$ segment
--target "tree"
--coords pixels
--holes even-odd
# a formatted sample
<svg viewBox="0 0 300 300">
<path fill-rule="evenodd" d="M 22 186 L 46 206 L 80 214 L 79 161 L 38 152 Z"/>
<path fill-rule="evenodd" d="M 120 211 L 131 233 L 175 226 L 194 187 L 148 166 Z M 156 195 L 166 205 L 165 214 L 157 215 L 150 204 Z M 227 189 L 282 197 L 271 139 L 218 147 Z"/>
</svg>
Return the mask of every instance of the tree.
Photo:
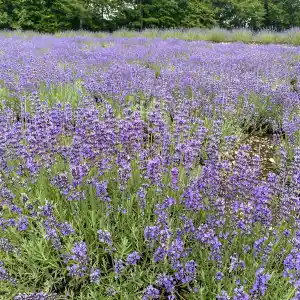
<svg viewBox="0 0 300 300">
<path fill-rule="evenodd" d="M 300 26 L 300 0 L 0 0 L 0 29 L 6 28 L 15 29 L 35 30 L 43 32 L 54 32 L 64 30 L 76 29 L 100 30 L 112 31 L 123 27 L 131 29 L 158 28 L 175 28 L 212 27 L 216 25 L 225 28 L 231 28 L 248 27 L 255 30 L 262 28 L 286 29 L 295 26 Z"/>
<path fill-rule="evenodd" d="M 7 2 L 3 0 L 0 0 L 0 29 L 9 28 L 10 26 L 10 24 L 9 11 Z"/>
<path fill-rule="evenodd" d="M 54 32 L 59 30 L 78 29 L 83 28 L 84 26 L 88 27 L 88 20 L 89 16 L 86 12 L 83 0 L 71 0 L 73 1 L 65 0 L 1 0 L 0 5 L 0 16 L 3 16 L 0 26 L 5 24 L 7 28 L 29 30 L 34 30 L 44 32 Z"/>
<path fill-rule="evenodd" d="M 176 27 L 178 23 L 178 12 L 179 8 L 178 5 L 178 1 L 174 0 L 156 0 L 148 1 L 144 0 L 144 4 L 142 6 L 143 15 L 142 16 L 143 27 L 150 28 L 148 27 L 169 28 Z"/>
<path fill-rule="evenodd" d="M 183 27 L 191 28 L 200 27 L 212 27 L 217 24 L 216 23 L 215 16 L 215 12 L 213 7 L 210 1 L 189 0 L 188 3 L 186 10 L 184 12 L 184 17 L 181 23 L 179 24 Z"/>
<path fill-rule="evenodd" d="M 10 6 L 11 10 L 10 14 L 11 28 L 17 29 L 32 30 L 39 30 L 41 19 L 44 14 L 45 10 L 44 11 L 45 2 L 44 0 L 38 1 L 40 0 L 33 0 L 29 1 L 23 0 L 15 0 L 10 2 Z"/>
<path fill-rule="evenodd" d="M 130 28 L 140 29 L 149 28 L 170 28 L 179 27 L 182 19 L 184 18 L 184 11 L 187 7 L 187 0 L 137 0 L 131 2 L 129 6 L 127 1 L 127 8 L 123 9 L 124 14 L 125 13 Z"/>
<path fill-rule="evenodd" d="M 264 5 L 266 13 L 265 23 L 264 24 L 266 28 L 282 29 L 289 28 L 295 26 L 300 26 L 300 0 L 264 0 Z"/>
<path fill-rule="evenodd" d="M 263 26 L 264 22 L 265 10 L 264 4 L 259 0 L 213 0 L 213 5 L 216 10 L 216 16 L 220 27 L 229 28 L 249 27 L 253 29 L 258 29 Z"/>
</svg>

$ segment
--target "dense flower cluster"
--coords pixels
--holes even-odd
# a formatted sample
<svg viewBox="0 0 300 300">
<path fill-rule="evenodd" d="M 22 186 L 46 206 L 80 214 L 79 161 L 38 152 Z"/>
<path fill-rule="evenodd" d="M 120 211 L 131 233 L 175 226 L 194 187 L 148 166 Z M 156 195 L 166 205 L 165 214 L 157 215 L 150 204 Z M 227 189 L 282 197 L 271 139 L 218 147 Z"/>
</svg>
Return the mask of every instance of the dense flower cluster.
<svg viewBox="0 0 300 300">
<path fill-rule="evenodd" d="M 300 48 L 275 45 L 216 44 L 175 40 L 76 37 L 70 38 L 43 36 L 29 38 L 0 36 L 0 261 L 0 281 L 15 299 L 53 299 L 70 295 L 76 299 L 93 299 L 105 295 L 114 299 L 231 299 L 238 300 L 299 298 L 300 266 L 300 119 Z M 247 136 L 267 134 L 273 150 L 271 158 L 247 144 Z M 52 293 L 36 292 L 46 289 Z M 15 286 L 21 294 L 16 295 Z"/>
<path fill-rule="evenodd" d="M 56 299 L 56 295 L 50 295 L 43 292 L 37 292 L 39 293 L 22 294 L 18 294 L 18 295 L 14 297 L 14 300 L 54 300 Z"/>
</svg>

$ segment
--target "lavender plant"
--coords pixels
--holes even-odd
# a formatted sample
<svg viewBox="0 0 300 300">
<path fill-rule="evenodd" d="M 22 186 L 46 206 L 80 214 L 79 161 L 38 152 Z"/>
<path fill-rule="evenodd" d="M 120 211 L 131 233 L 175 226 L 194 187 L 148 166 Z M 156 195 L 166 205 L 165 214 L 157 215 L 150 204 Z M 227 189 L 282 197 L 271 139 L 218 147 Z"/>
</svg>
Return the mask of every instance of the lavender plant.
<svg viewBox="0 0 300 300">
<path fill-rule="evenodd" d="M 298 90 L 300 63 L 300 48 L 275 45 L 218 44 L 173 40 L 80 36 L 71 37 L 33 36 L 27 39 L 21 36 L 1 37 L 0 72 L 1 92 L 0 101 L 0 289 L 3 299 L 283 299 L 297 299 L 299 295 L 299 265 L 300 137 L 300 100 Z M 250 135 L 261 136 L 267 134 L 272 137 L 274 166 L 271 172 L 264 170 L 263 153 L 255 152 L 247 142 Z"/>
</svg>

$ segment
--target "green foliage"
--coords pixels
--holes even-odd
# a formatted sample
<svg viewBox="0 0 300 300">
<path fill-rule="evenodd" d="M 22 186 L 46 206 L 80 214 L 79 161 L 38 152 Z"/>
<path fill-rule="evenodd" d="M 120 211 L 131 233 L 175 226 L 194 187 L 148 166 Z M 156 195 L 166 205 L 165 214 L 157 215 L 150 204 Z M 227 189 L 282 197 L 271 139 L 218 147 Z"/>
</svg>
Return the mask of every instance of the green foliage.
<svg viewBox="0 0 300 300">
<path fill-rule="evenodd" d="M 187 8 L 187 12 L 181 24 L 183 28 L 184 27 L 190 28 L 197 27 L 211 27 L 215 25 L 216 25 L 215 14 L 212 6 L 210 2 L 206 1 L 190 0 L 188 3 Z"/>
<path fill-rule="evenodd" d="M 250 0 L 252 1 L 244 0 L 213 0 L 214 7 L 216 8 L 216 13 L 218 22 L 221 27 L 229 28 L 248 27 L 255 29 L 261 28 L 263 25 L 264 17 L 265 13 L 264 6 L 261 0 Z"/>
<path fill-rule="evenodd" d="M 265 26 L 268 27 L 279 29 L 285 28 L 289 28 L 293 26 L 300 26 L 300 8 L 299 1 L 295 0 L 287 0 L 283 1 L 279 0 L 265 0 L 265 9 L 266 13 L 265 20 Z"/>
<path fill-rule="evenodd" d="M 264 28 L 286 29 L 291 27 L 300 26 L 300 6 L 298 0 L 170 0 L 52 0 L 0 0 L 0 29 L 12 29 L 31 30 L 50 33 L 59 31 L 84 29 L 94 31 L 112 31 L 123 28 L 134 29 L 157 28 L 208 28 L 218 26 L 230 29 L 244 27 L 256 30 Z"/>
</svg>

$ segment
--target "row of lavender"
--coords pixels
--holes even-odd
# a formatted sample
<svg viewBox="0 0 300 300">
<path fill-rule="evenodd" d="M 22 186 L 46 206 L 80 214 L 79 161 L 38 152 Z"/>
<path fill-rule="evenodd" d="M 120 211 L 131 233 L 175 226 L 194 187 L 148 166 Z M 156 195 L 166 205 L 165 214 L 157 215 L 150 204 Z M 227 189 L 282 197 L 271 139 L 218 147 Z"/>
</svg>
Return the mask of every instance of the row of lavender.
<svg viewBox="0 0 300 300">
<path fill-rule="evenodd" d="M 62 38 L 37 36 L 1 38 L 0 61 L 0 124 L 0 183 L 1 187 L 0 250 L 0 287 L 2 299 L 179 299 L 300 299 L 300 264 L 299 218 L 300 192 L 300 48 L 271 45 L 258 46 L 152 39 L 97 39 L 88 37 Z M 264 172 L 260 156 L 252 152 L 245 139 L 248 134 L 263 134 L 274 132 L 274 166 L 272 172 Z"/>
</svg>

